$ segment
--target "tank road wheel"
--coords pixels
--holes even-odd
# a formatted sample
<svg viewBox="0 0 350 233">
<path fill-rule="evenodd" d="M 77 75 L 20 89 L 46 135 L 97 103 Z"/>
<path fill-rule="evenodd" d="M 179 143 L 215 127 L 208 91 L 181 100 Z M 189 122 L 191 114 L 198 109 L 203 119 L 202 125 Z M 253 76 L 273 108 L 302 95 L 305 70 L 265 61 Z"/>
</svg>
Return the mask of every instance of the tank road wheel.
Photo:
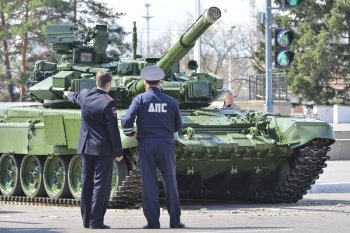
<svg viewBox="0 0 350 233">
<path fill-rule="evenodd" d="M 273 171 L 265 177 L 262 178 L 261 181 L 262 190 L 264 194 L 268 194 L 275 193 L 283 184 L 287 177 L 290 173 L 291 172 L 290 167 L 288 160 L 284 159 L 280 164 L 277 169 Z"/>
<path fill-rule="evenodd" d="M 9 196 L 18 195 L 22 194 L 22 191 L 20 181 L 20 171 L 21 157 L 13 155 L 7 154 L 3 154 L 0 159 L 0 189 L 1 193 L 5 196 Z"/>
<path fill-rule="evenodd" d="M 123 181 L 125 181 L 128 174 L 128 169 L 125 160 L 123 159 L 122 161 L 118 162 L 114 161 L 113 166 L 112 184 L 112 188 L 110 198 L 111 199 L 113 198 L 113 194 L 118 190 L 119 186 L 121 186 Z"/>
<path fill-rule="evenodd" d="M 68 176 L 68 162 L 69 164 L 68 158 L 59 156 L 54 156 L 51 158 L 47 158 L 44 167 L 44 181 L 45 189 L 49 197 L 54 198 L 58 198 L 65 197 L 69 196 L 70 191 L 69 193 Z"/>
<path fill-rule="evenodd" d="M 216 175 L 208 179 L 203 181 L 203 185 L 205 189 L 206 194 L 213 197 L 214 198 L 219 199 L 223 198 L 227 198 L 229 193 L 229 185 L 228 187 L 229 180 L 229 176 L 227 173 L 223 172 L 221 173 Z"/>
<path fill-rule="evenodd" d="M 187 175 L 183 175 L 177 174 L 177 184 L 178 190 L 180 197 L 191 198 L 195 198 L 193 199 L 199 198 L 202 194 L 202 180 L 199 174 Z"/>
<path fill-rule="evenodd" d="M 43 158 L 39 158 L 36 156 L 27 155 L 23 158 L 20 173 L 20 179 L 23 191 L 27 197 L 37 197 L 42 195 L 46 193 L 45 192 L 42 174 L 43 174 L 44 161 Z"/>
<path fill-rule="evenodd" d="M 70 191 L 72 195 L 75 199 L 80 199 L 81 195 L 82 187 L 82 164 L 81 155 L 75 155 L 70 161 L 68 169 L 68 182 Z"/>
<path fill-rule="evenodd" d="M 276 195 L 278 191 L 282 188 L 289 174 L 290 175 L 291 174 L 291 170 L 290 166 L 289 161 L 285 159 L 280 164 L 275 170 L 263 177 L 261 177 L 260 183 L 260 187 L 256 195 L 253 199 L 256 201 L 261 202 L 274 202 L 274 200 L 277 196 Z"/>
<path fill-rule="evenodd" d="M 290 166 L 288 160 L 283 160 L 280 165 L 279 167 L 278 174 L 277 187 L 279 187 L 283 184 L 287 177 L 291 172 Z"/>
</svg>

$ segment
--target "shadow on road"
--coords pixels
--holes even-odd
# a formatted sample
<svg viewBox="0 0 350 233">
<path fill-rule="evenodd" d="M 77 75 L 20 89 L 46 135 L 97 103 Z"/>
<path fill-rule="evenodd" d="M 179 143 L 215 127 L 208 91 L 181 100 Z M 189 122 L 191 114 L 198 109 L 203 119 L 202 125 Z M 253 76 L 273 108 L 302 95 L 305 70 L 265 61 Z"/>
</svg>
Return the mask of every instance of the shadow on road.
<svg viewBox="0 0 350 233">
<path fill-rule="evenodd" d="M 52 228 L 4 228 L 0 227 L 0 232 L 3 233 L 11 233 L 15 232 L 28 233 L 28 232 L 35 233 L 60 233 L 64 231 L 58 229 Z"/>
</svg>

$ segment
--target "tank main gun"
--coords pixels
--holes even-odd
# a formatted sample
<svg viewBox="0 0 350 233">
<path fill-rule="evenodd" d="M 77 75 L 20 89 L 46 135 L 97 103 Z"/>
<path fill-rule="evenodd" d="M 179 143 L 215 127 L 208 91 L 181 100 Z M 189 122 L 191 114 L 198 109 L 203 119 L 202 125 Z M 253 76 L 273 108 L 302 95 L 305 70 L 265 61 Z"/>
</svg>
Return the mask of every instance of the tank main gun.
<svg viewBox="0 0 350 233">
<path fill-rule="evenodd" d="M 180 38 L 160 59 L 155 65 L 163 69 L 165 73 L 170 72 L 173 66 L 181 60 L 194 46 L 196 42 L 207 30 L 213 23 L 221 17 L 221 12 L 219 8 L 215 7 L 211 7 L 203 12 L 203 13 L 192 25 Z M 131 90 L 134 94 L 138 94 L 144 91 L 144 87 L 143 80 L 138 80 L 134 85 Z"/>
<path fill-rule="evenodd" d="M 193 24 L 180 38 L 168 51 L 156 64 L 158 67 L 163 69 L 165 73 L 169 72 L 174 64 L 178 62 L 193 48 L 196 42 L 213 23 L 221 17 L 221 12 L 219 8 L 215 7 L 211 7 L 205 10 L 204 12 Z"/>
</svg>

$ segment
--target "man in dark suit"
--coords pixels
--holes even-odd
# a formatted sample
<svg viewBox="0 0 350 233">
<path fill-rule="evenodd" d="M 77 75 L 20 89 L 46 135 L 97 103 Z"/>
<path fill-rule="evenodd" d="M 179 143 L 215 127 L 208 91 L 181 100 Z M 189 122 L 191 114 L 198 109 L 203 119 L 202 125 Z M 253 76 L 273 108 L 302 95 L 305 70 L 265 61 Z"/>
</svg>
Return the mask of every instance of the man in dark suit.
<svg viewBox="0 0 350 233">
<path fill-rule="evenodd" d="M 156 66 L 147 66 L 141 70 L 141 76 L 145 81 L 146 92 L 140 94 L 134 98 L 128 110 L 122 119 L 122 125 L 124 133 L 129 136 L 136 136 L 138 143 L 138 147 L 139 159 L 142 177 L 143 193 L 143 210 L 148 223 L 144 228 L 159 229 L 160 225 L 159 219 L 160 215 L 159 200 L 159 193 L 157 175 L 157 167 L 160 171 L 164 182 L 167 207 L 168 212 L 170 216 L 170 228 L 184 228 L 185 226 L 180 220 L 181 212 L 176 177 L 176 162 L 174 133 L 181 129 L 182 125 L 178 104 L 173 98 L 161 92 L 160 88 L 160 80 L 164 78 L 164 71 Z M 137 126 L 137 136 L 134 131 L 134 125 L 135 119 Z"/>
<path fill-rule="evenodd" d="M 111 185 L 114 157 L 119 162 L 123 157 L 123 153 L 120 135 L 118 125 L 118 121 L 115 101 L 106 93 L 110 92 L 112 76 L 109 72 L 99 71 L 96 76 L 96 83 L 97 87 L 92 89 L 82 89 L 79 93 L 71 92 L 64 92 L 64 97 L 71 102 L 78 104 L 81 108 L 81 114 L 82 118 L 78 145 L 77 150 L 82 156 L 82 191 L 80 204 L 84 228 L 103 229 L 111 228 L 104 224 L 104 217 L 108 205 L 111 189 Z"/>
</svg>

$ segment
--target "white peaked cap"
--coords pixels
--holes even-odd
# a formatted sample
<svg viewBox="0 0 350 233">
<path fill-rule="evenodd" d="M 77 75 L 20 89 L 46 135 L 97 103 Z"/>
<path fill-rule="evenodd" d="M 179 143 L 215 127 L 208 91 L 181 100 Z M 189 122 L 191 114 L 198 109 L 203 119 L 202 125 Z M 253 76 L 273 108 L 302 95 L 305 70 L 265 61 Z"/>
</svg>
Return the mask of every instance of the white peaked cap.
<svg viewBox="0 0 350 233">
<path fill-rule="evenodd" d="M 166 76 L 165 75 L 164 71 L 160 68 L 153 65 L 150 65 L 145 67 L 140 71 L 141 78 L 147 81 L 157 81 L 162 79 Z"/>
</svg>

